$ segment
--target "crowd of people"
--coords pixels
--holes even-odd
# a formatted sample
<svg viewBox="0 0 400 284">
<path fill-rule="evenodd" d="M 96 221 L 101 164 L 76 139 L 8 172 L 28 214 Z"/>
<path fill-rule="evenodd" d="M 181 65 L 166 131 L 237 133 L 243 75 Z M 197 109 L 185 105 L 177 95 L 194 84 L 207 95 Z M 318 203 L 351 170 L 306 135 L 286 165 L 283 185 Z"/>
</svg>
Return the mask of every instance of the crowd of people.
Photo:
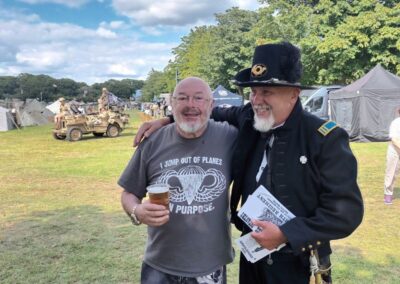
<svg viewBox="0 0 400 284">
<path fill-rule="evenodd" d="M 165 117 L 171 114 L 172 106 L 166 103 L 168 102 L 164 99 L 163 99 L 153 103 L 149 102 L 147 102 L 141 103 L 141 111 L 142 111 L 146 114 L 155 118 L 160 118 Z"/>
</svg>

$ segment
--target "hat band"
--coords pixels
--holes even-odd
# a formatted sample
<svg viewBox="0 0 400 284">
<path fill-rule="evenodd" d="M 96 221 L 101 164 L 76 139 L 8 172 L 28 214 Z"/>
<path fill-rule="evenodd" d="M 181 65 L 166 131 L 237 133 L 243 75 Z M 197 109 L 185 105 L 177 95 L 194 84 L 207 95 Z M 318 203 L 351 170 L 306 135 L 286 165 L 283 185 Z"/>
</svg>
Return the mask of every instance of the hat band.
<svg viewBox="0 0 400 284">
<path fill-rule="evenodd" d="M 260 80 L 254 79 L 254 81 L 250 81 L 249 83 L 254 82 L 260 83 L 273 84 L 278 84 L 295 85 L 300 85 L 300 83 L 292 83 L 285 80 L 281 80 L 276 78 L 270 78 L 272 79 L 264 80 Z"/>
</svg>

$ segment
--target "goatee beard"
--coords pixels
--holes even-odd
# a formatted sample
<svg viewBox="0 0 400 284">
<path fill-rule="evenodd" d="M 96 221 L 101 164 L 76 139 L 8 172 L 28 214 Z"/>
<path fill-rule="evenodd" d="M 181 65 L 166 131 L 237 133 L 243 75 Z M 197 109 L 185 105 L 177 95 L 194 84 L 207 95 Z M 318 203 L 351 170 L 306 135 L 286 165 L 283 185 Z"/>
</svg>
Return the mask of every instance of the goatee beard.
<svg viewBox="0 0 400 284">
<path fill-rule="evenodd" d="M 204 126 L 199 123 L 191 124 L 183 122 L 178 123 L 177 121 L 177 126 L 184 132 L 190 134 L 195 133 L 203 127 Z"/>
<path fill-rule="evenodd" d="M 272 114 L 271 114 L 266 118 L 260 118 L 256 115 L 258 114 L 254 114 L 254 122 L 253 127 L 258 131 L 263 132 L 267 132 L 272 129 L 273 126 L 275 122 L 275 120 Z"/>
</svg>

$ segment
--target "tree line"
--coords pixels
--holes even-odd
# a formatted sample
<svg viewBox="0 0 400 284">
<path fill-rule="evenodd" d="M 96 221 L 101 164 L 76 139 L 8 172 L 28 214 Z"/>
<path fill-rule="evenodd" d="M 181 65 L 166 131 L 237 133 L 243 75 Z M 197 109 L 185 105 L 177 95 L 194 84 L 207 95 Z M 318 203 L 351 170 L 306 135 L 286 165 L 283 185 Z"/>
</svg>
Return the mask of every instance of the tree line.
<svg viewBox="0 0 400 284">
<path fill-rule="evenodd" d="M 143 80 L 124 79 L 122 80 L 109 80 L 103 83 L 96 83 L 92 85 L 88 85 L 82 82 L 76 82 L 71 79 L 56 79 L 46 75 L 35 75 L 23 73 L 15 77 L 13 76 L 0 76 L 0 99 L 11 98 L 17 98 L 23 100 L 30 98 L 37 98 L 37 99 L 49 102 L 53 101 L 60 97 L 64 97 L 66 100 L 70 100 L 74 99 L 86 102 L 96 101 L 100 95 L 103 87 L 105 87 L 111 92 L 118 96 L 118 97 L 127 99 L 131 97 L 137 90 L 142 88 L 144 84 Z"/>
</svg>

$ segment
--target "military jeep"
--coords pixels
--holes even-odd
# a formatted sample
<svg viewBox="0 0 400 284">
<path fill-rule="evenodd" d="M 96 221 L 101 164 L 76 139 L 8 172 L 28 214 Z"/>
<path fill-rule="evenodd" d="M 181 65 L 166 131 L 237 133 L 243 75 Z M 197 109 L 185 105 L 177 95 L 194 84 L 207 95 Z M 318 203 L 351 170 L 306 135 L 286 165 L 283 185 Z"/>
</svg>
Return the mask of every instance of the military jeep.
<svg viewBox="0 0 400 284">
<path fill-rule="evenodd" d="M 103 136 L 104 134 L 108 137 L 118 137 L 129 121 L 129 115 L 122 113 L 109 110 L 98 114 L 76 114 L 66 115 L 61 118 L 59 122 L 55 124 L 55 128 L 53 130 L 53 137 L 58 140 L 78 141 L 82 139 L 83 134 L 88 134 L 92 133 L 94 136 L 99 137 Z"/>
</svg>

